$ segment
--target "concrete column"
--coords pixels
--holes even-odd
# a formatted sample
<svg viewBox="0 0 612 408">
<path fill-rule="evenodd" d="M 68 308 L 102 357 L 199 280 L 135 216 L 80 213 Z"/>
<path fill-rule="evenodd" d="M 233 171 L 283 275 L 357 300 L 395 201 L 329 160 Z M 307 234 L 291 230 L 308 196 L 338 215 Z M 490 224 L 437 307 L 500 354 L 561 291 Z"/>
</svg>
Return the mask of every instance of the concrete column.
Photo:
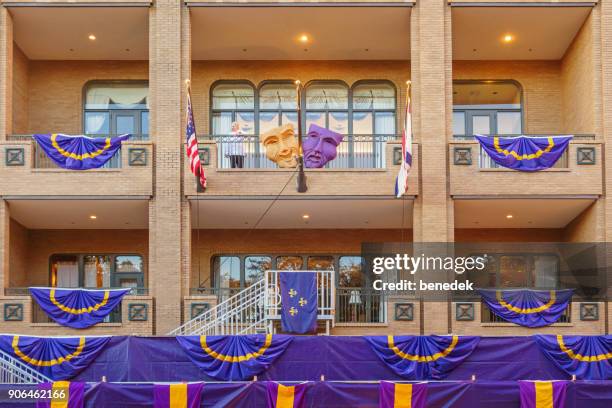
<svg viewBox="0 0 612 408">
<path fill-rule="evenodd" d="M 183 67 L 185 59 L 184 34 L 184 22 L 183 3 L 179 0 L 159 0 L 151 7 L 149 33 L 149 71 L 151 122 L 151 133 L 155 142 L 154 195 L 149 207 L 149 235 L 150 257 L 149 262 L 150 288 L 155 300 L 155 334 L 163 334 L 177 327 L 181 321 L 181 302 L 183 294 L 184 258 L 189 255 L 184 253 L 184 237 L 182 229 L 185 208 L 183 195 L 182 172 L 184 160 L 182 121 L 184 110 L 184 71 Z"/>
<path fill-rule="evenodd" d="M 6 140 L 6 135 L 12 133 L 12 90 L 13 56 L 13 24 L 11 15 L 6 7 L 0 5 L 0 140 Z"/>
<path fill-rule="evenodd" d="M 421 190 L 415 203 L 414 218 L 414 240 L 422 242 L 444 242 L 453 240 L 454 234 L 453 206 L 449 196 L 447 138 L 451 131 L 452 105 L 452 60 L 451 15 L 450 8 L 445 0 L 422 0 L 417 3 L 412 12 L 411 33 L 412 52 L 411 67 L 411 75 L 413 83 L 414 130 L 416 139 L 420 144 L 420 158 Z"/>
</svg>

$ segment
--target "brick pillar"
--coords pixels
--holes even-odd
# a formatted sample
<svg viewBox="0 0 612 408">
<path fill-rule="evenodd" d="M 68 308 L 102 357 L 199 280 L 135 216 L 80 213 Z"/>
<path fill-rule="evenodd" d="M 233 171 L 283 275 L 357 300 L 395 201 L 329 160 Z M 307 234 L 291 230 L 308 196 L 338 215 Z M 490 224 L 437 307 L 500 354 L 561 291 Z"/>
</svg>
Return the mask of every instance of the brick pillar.
<svg viewBox="0 0 612 408">
<path fill-rule="evenodd" d="M 13 25 L 12 18 L 6 7 L 0 5 L 0 140 L 6 140 L 6 135 L 12 133 L 12 88 L 13 54 Z"/>
<path fill-rule="evenodd" d="M 151 7 L 149 33 L 149 80 L 150 88 L 151 132 L 155 143 L 154 196 L 149 205 L 149 279 L 151 292 L 155 300 L 155 334 L 164 334 L 178 326 L 181 321 L 181 302 L 183 293 L 184 235 L 182 229 L 184 214 L 182 174 L 184 153 L 182 125 L 184 93 L 184 40 L 184 18 L 182 2 L 178 0 L 159 0 Z"/>
<path fill-rule="evenodd" d="M 9 287 L 9 256 L 10 224 L 10 214 L 8 204 L 5 200 L 0 199 L 0 286 L 0 295 L 4 295 L 4 288 Z"/>
<path fill-rule="evenodd" d="M 452 61 L 451 12 L 447 2 L 443 0 L 420 0 L 413 9 L 411 20 L 411 73 L 413 89 L 415 138 L 420 144 L 420 192 L 414 204 L 414 242 L 444 242 L 453 241 L 454 235 L 453 204 L 449 194 L 447 139 L 451 133 L 452 103 Z M 444 334 L 449 332 L 448 321 L 448 302 L 443 300 L 432 301 L 424 294 L 422 320 L 420 330 L 422 334 Z"/>
<path fill-rule="evenodd" d="M 421 190 L 415 203 L 414 218 L 414 240 L 422 242 L 441 242 L 452 241 L 454 237 L 453 204 L 449 197 L 448 178 L 447 136 L 451 134 L 452 102 L 452 60 L 451 15 L 450 8 L 445 0 L 424 0 L 418 2 L 412 11 L 411 34 L 412 49 L 411 74 L 413 87 L 415 136 L 420 145 L 420 156 Z"/>
</svg>

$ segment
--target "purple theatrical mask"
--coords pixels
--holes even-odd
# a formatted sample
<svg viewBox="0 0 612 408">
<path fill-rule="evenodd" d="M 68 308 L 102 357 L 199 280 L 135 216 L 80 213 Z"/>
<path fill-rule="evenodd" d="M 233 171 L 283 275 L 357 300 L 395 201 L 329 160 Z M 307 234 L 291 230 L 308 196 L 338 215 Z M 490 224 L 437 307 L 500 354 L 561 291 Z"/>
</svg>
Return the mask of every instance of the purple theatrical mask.
<svg viewBox="0 0 612 408">
<path fill-rule="evenodd" d="M 305 167 L 310 168 L 323 168 L 327 163 L 335 158 L 337 154 L 337 146 L 343 141 L 343 135 L 321 127 L 315 124 L 311 124 L 308 133 L 308 138 L 303 141 L 303 148 Z"/>
</svg>

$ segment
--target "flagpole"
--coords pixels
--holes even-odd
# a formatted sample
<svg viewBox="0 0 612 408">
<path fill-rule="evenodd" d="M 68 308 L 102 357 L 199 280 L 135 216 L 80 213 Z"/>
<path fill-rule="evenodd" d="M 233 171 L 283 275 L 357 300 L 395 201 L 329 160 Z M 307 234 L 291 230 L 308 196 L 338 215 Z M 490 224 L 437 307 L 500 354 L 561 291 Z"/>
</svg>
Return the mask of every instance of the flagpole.
<svg viewBox="0 0 612 408">
<path fill-rule="evenodd" d="M 304 170 L 304 164 L 302 146 L 302 121 L 301 102 L 302 86 L 300 81 L 296 79 L 295 83 L 296 87 L 297 101 L 297 116 L 298 138 L 298 151 L 297 164 L 298 168 L 297 185 L 297 192 L 302 193 L 307 192 L 308 188 L 306 182 L 306 176 Z"/>
<path fill-rule="evenodd" d="M 196 252 L 199 251 L 200 235 L 200 225 L 199 221 L 200 205 L 200 201 L 196 196 L 196 246 Z M 187 93 L 188 105 L 191 104 L 191 99 L 190 80 L 186 78 L 185 82 L 186 88 Z M 201 254 L 197 253 L 198 265 L 198 288 L 202 282 L 201 273 L 201 264 L 200 255 Z M 195 175 L 197 186 L 199 191 L 201 186 L 199 177 Z"/>
</svg>

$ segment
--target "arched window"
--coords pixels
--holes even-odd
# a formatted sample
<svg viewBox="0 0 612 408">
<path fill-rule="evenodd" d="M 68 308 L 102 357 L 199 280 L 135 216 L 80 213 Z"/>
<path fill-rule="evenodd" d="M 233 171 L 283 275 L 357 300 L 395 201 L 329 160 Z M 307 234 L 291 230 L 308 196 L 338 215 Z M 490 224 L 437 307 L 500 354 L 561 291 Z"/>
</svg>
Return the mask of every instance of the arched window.
<svg viewBox="0 0 612 408">
<path fill-rule="evenodd" d="M 453 86 L 453 136 L 471 136 L 475 134 L 516 136 L 523 132 L 522 119 L 522 95 L 520 86 L 514 81 L 481 80 L 477 81 L 454 81 Z"/>
<path fill-rule="evenodd" d="M 112 81 L 104 82 L 96 81 L 88 84 L 85 89 L 84 104 L 84 133 L 93 136 L 101 136 L 116 135 L 128 133 L 132 135 L 132 139 L 147 139 L 149 132 L 148 82 L 144 81 Z"/>
<path fill-rule="evenodd" d="M 306 87 L 305 94 L 306 129 L 313 123 L 342 134 L 349 134 L 349 90 L 347 85 L 341 82 L 334 82 L 323 81 L 319 82 L 313 82 Z"/>
<path fill-rule="evenodd" d="M 297 94 L 295 85 L 290 82 L 269 82 L 261 86 L 259 90 L 259 133 L 262 134 L 274 128 L 291 122 L 297 130 Z"/>
<path fill-rule="evenodd" d="M 212 119 L 211 128 L 214 135 L 231 135 L 231 125 L 234 121 L 238 123 L 243 134 L 250 135 L 255 134 L 255 90 L 252 84 L 245 82 L 219 82 L 212 88 Z"/>
<path fill-rule="evenodd" d="M 383 82 L 364 82 L 356 84 L 353 88 L 353 120 L 352 133 L 355 135 L 383 135 L 394 136 L 396 133 L 396 93 L 395 88 L 391 83 Z"/>
</svg>

